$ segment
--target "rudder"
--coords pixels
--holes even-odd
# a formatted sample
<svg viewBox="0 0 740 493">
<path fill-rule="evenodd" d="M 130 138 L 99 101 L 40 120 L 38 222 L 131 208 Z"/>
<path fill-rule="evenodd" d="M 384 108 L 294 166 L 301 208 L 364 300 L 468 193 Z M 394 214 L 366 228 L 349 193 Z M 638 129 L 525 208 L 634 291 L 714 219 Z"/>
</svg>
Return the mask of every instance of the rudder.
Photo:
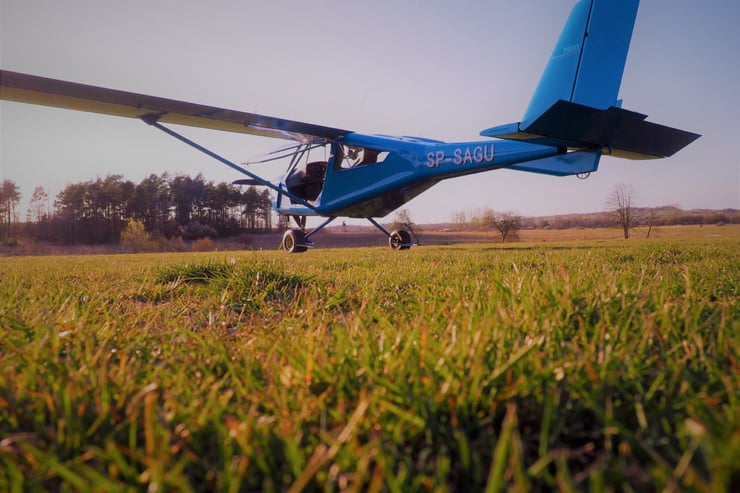
<svg viewBox="0 0 740 493">
<path fill-rule="evenodd" d="M 536 119 L 558 101 L 563 100 L 599 109 L 617 106 L 617 98 L 640 0 L 581 0 L 573 8 L 522 120 L 523 125 Z"/>
<path fill-rule="evenodd" d="M 481 135 L 573 150 L 600 151 L 608 155 L 632 159 L 650 159 L 670 156 L 698 138 L 697 134 L 646 121 L 646 115 L 623 109 L 617 98 L 640 0 L 582 0 L 575 4 L 521 122 L 502 125 L 483 130 Z M 526 170 L 537 172 L 562 172 L 560 161 Z"/>
</svg>

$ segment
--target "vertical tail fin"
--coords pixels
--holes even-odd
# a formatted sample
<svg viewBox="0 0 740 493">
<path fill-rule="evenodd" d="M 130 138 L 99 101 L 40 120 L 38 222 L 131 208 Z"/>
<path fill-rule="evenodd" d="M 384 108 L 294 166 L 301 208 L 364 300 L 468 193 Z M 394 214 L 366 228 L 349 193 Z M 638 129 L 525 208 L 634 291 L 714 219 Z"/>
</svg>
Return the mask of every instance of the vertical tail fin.
<svg viewBox="0 0 740 493">
<path fill-rule="evenodd" d="M 574 7 L 558 41 L 522 120 L 524 125 L 538 117 L 560 99 L 598 109 L 605 109 L 611 106 L 617 106 L 617 97 L 637 12 L 639 0 L 581 0 Z"/>
<path fill-rule="evenodd" d="M 481 135 L 570 149 L 579 149 L 633 159 L 650 159 L 670 156 L 698 138 L 697 134 L 645 121 L 646 115 L 622 109 L 617 99 L 638 7 L 640 0 L 580 0 L 573 9 L 521 122 L 501 125 L 481 131 Z M 548 164 L 547 169 L 541 167 L 527 169 L 536 172 L 563 172 L 559 164 L 554 168 Z"/>
</svg>

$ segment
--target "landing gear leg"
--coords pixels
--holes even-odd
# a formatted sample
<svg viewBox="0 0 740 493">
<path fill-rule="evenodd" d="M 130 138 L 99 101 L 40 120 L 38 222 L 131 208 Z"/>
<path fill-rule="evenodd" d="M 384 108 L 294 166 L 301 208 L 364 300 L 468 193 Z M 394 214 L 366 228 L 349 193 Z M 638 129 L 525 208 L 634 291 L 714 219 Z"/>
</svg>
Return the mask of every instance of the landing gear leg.
<svg viewBox="0 0 740 493">
<path fill-rule="evenodd" d="M 318 226 L 309 232 L 305 234 L 306 216 L 292 216 L 296 224 L 302 229 L 290 229 L 285 232 L 281 244 L 282 249 L 288 253 L 304 253 L 308 248 L 313 246 L 310 237 L 332 222 L 337 217 L 330 217 Z"/>
<path fill-rule="evenodd" d="M 296 224 L 300 229 L 301 231 L 305 231 L 306 222 L 307 216 L 302 216 L 294 215 L 290 217 L 292 217 Z"/>
<path fill-rule="evenodd" d="M 373 225 L 388 237 L 390 247 L 395 250 L 409 250 L 413 244 L 411 239 L 411 235 L 408 231 L 401 229 L 389 232 L 373 219 L 371 218 L 367 218 L 369 222 Z"/>
</svg>

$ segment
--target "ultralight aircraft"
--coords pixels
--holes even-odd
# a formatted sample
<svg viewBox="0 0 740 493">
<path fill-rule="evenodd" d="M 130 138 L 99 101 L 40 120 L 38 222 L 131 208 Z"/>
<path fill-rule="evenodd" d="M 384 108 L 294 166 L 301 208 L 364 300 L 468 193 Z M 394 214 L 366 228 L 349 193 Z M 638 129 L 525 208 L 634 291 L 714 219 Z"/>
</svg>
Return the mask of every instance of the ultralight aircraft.
<svg viewBox="0 0 740 493">
<path fill-rule="evenodd" d="M 624 109 L 617 97 L 640 0 L 580 0 L 574 6 L 521 121 L 482 130 L 480 135 L 494 140 L 449 143 L 420 137 L 376 135 L 197 104 L 1 70 L 0 75 L 0 99 L 137 118 L 247 176 L 233 183 L 269 187 L 275 212 L 292 217 L 298 227 L 285 232 L 281 245 L 289 253 L 303 252 L 313 245 L 311 237 L 338 217 L 365 218 L 388 237 L 391 248 L 404 251 L 413 245 L 410 233 L 402 229 L 389 232 L 376 221 L 444 179 L 502 168 L 559 176 L 576 175 L 584 177 L 597 170 L 602 155 L 631 159 L 667 158 L 697 139 L 700 135 L 646 121 L 646 115 Z M 247 164 L 287 162 L 287 170 L 275 181 L 265 179 L 243 165 L 234 163 L 182 135 L 167 124 L 185 125 L 285 139 L 293 143 Z M 326 218 L 320 225 L 306 232 L 306 216 L 318 216 Z"/>
</svg>

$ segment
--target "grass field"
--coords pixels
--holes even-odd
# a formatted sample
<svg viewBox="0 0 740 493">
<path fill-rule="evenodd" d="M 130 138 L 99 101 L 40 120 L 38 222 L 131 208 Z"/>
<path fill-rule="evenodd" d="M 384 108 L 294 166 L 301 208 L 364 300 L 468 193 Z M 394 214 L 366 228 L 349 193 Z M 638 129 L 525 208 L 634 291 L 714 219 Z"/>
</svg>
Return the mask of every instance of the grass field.
<svg viewBox="0 0 740 493">
<path fill-rule="evenodd" d="M 0 491 L 485 491 L 580 490 L 603 491 L 740 491 L 740 308 L 740 233 L 730 228 L 723 235 L 673 238 L 419 247 L 403 253 L 380 248 L 318 250 L 294 257 L 278 252 L 241 252 L 79 256 L 16 257 L 0 259 Z"/>
</svg>

